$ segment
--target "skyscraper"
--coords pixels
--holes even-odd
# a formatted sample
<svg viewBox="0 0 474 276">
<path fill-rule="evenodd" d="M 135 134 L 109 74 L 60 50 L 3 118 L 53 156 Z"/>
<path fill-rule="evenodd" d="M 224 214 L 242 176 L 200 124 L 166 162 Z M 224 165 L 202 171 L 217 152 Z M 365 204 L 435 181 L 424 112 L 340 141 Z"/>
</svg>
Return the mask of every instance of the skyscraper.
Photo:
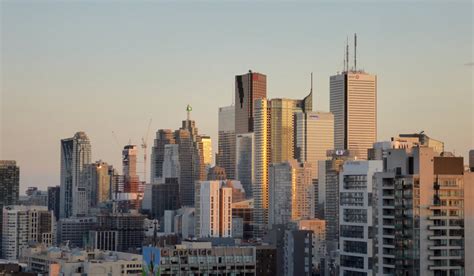
<svg viewBox="0 0 474 276">
<path fill-rule="evenodd" d="M 201 181 L 199 187 L 199 202 L 196 203 L 196 212 L 199 212 L 199 237 L 232 237 L 232 188 L 225 187 L 221 187 L 221 181 Z"/>
<path fill-rule="evenodd" d="M 19 197 L 19 190 L 20 170 L 15 161 L 5 160 L 0 160 L 0 236 L 2 236 L 2 227 L 3 219 L 2 221 L 3 214 L 2 210 L 4 206 L 17 204 Z M 2 255 L 2 246 L 0 241 L 0 258 Z"/>
<path fill-rule="evenodd" d="M 230 179 L 235 179 L 236 161 L 236 146 L 235 123 L 235 106 L 231 105 L 233 106 L 221 107 L 220 106 L 218 116 L 219 117 L 218 124 L 218 152 L 216 158 L 216 165 L 225 169 L 225 172 L 229 180 Z"/>
<path fill-rule="evenodd" d="M 91 146 L 90 141 L 85 132 L 80 132 L 76 133 L 72 138 L 61 139 L 61 163 L 60 202 L 61 206 L 60 213 L 61 218 L 69 217 L 75 215 L 84 215 L 87 211 L 87 193 L 85 188 L 81 182 L 81 175 L 85 164 L 89 164 L 91 161 Z"/>
<path fill-rule="evenodd" d="M 440 155 L 432 148 L 424 146 L 407 149 L 389 149 L 384 160 L 384 171 L 375 174 L 374 209 L 374 220 L 375 248 L 378 253 L 373 262 L 374 271 L 378 274 L 391 275 L 424 275 L 472 275 L 472 252 L 472 225 L 473 211 L 471 201 L 474 191 L 471 187 L 474 179 L 471 172 L 464 171 L 463 158 Z"/>
<path fill-rule="evenodd" d="M 267 229 L 268 219 L 268 169 L 271 157 L 270 124 L 270 119 L 269 102 L 265 99 L 257 99 L 255 102 L 255 108 L 254 113 L 255 117 L 254 132 L 254 177 L 255 181 L 252 187 L 252 192 L 254 199 L 254 218 L 255 222 L 254 227 L 254 237 L 263 237 Z"/>
<path fill-rule="evenodd" d="M 471 172 L 474 172 L 474 150 L 470 150 L 469 153 L 469 165 Z"/>
<path fill-rule="evenodd" d="M 334 115 L 334 144 L 335 148 L 341 150 L 348 149 L 359 159 L 367 159 L 367 151 L 376 140 L 377 136 L 377 77 L 361 71 L 345 71 L 340 74 L 336 75 L 330 77 L 330 110 Z"/>
<path fill-rule="evenodd" d="M 287 224 L 290 222 L 302 219 L 309 219 L 314 208 L 312 195 L 312 185 L 311 164 L 307 163 L 299 163 L 295 160 L 291 160 L 283 163 L 274 163 L 270 165 L 269 172 L 269 228 L 276 224 Z"/>
<path fill-rule="evenodd" d="M 313 179 L 318 179 L 318 162 L 327 159 L 327 151 L 334 149 L 334 117 L 332 113 L 328 112 L 299 112 L 295 114 L 295 123 L 296 121 L 295 130 L 295 158 L 300 162 L 308 162 L 312 164 L 312 173 Z"/>
<path fill-rule="evenodd" d="M 165 150 L 164 147 L 168 144 L 175 144 L 175 139 L 173 130 L 167 129 L 161 129 L 156 132 L 156 137 L 154 141 L 154 146 L 152 147 L 151 164 L 151 170 L 150 183 L 156 183 L 160 182 L 163 177 L 163 166 Z"/>
<path fill-rule="evenodd" d="M 205 168 L 207 169 L 211 167 L 213 162 L 212 142 L 212 141 L 210 136 L 201 136 L 201 140 L 203 148 L 202 154 L 203 156 L 203 160 Z"/>
<path fill-rule="evenodd" d="M 368 161 L 349 161 L 345 162 L 339 178 L 340 204 L 339 210 L 340 224 L 339 249 L 340 251 L 340 275 L 346 275 L 355 274 L 363 272 L 366 275 L 374 275 L 371 263 L 374 256 L 373 247 L 373 236 L 370 232 L 374 225 L 373 220 L 373 206 L 372 202 L 373 186 L 373 177 L 375 173 L 383 171 L 383 162 L 380 160 L 372 160 Z"/>
<path fill-rule="evenodd" d="M 242 75 L 237 75 L 235 78 L 235 133 L 238 134 L 253 132 L 254 130 L 254 104 L 256 99 L 266 98 L 266 75 L 250 71 L 246 74 Z"/>
<path fill-rule="evenodd" d="M 99 203 L 103 203 L 110 199 L 111 199 L 111 192 L 110 188 L 111 182 L 111 177 L 109 174 L 109 168 L 108 164 L 102 161 L 97 161 L 94 163 L 85 165 L 83 172 L 83 176 L 82 180 L 88 192 L 88 197 L 89 207 L 97 207 Z"/>
<path fill-rule="evenodd" d="M 240 134 L 236 136 L 236 179 L 240 181 L 246 192 L 247 198 L 251 198 L 253 193 L 254 173 L 254 133 L 247 133 L 245 134 Z"/>
<path fill-rule="evenodd" d="M 47 191 L 48 193 L 47 199 L 48 201 L 48 210 L 53 212 L 56 222 L 59 218 L 60 208 L 60 188 L 59 186 L 55 186 L 53 187 L 48 187 Z"/>
<path fill-rule="evenodd" d="M 255 236 L 260 237 L 265 233 L 268 225 L 268 168 L 271 163 L 279 163 L 294 159 L 295 156 L 294 151 L 295 146 L 294 137 L 294 129 L 295 113 L 300 112 L 310 112 L 312 109 L 312 93 L 302 100 L 284 99 L 276 99 L 268 100 L 264 98 L 255 100 L 254 105 L 254 174 L 255 182 L 252 189 L 255 200 Z"/>
<path fill-rule="evenodd" d="M 137 174 L 137 145 L 126 145 L 122 152 L 122 161 L 124 181 L 124 193 L 135 193 L 140 192 L 139 185 L 139 178 Z"/>
</svg>

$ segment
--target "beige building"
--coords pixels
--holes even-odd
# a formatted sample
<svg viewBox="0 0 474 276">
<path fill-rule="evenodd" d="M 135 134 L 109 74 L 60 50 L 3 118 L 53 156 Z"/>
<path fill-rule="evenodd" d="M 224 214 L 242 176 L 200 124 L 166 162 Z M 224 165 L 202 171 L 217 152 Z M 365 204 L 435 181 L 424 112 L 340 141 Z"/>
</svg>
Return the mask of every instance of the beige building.
<svg viewBox="0 0 474 276">
<path fill-rule="evenodd" d="M 199 191 L 199 195 L 196 199 L 196 213 L 199 213 L 195 218 L 200 221 L 197 223 L 196 234 L 199 237 L 232 237 L 232 188 L 223 186 L 221 185 L 222 181 L 214 180 L 216 181 L 200 181 L 196 190 Z"/>
<path fill-rule="evenodd" d="M 377 139 L 377 76 L 360 71 L 346 71 L 330 77 L 330 110 L 334 115 L 334 144 L 335 148 L 340 150 L 347 149 L 354 153 L 357 159 L 367 159 L 367 151 Z"/>
<path fill-rule="evenodd" d="M 67 275 L 141 275 L 142 271 L 142 255 L 110 251 L 70 249 L 68 248 L 48 247 L 39 246 L 37 247 L 31 247 L 23 251 L 22 256 L 22 261 L 27 264 L 29 270 L 36 273 L 54 276 Z"/>
<path fill-rule="evenodd" d="M 202 136 L 201 139 L 201 141 L 203 145 L 203 158 L 206 168 L 210 168 L 212 166 L 213 162 L 212 142 L 210 136 Z"/>
<path fill-rule="evenodd" d="M 467 238 L 472 231 L 472 205 L 468 199 L 473 197 L 472 190 L 472 175 L 464 170 L 463 158 L 437 154 L 433 148 L 421 146 L 410 149 L 389 149 L 384 160 L 384 172 L 375 174 L 374 195 L 377 207 L 374 207 L 375 235 L 374 239 L 376 250 L 374 271 L 380 275 L 398 275 L 407 271 L 412 271 L 414 275 L 472 275 L 472 239 Z"/>
<path fill-rule="evenodd" d="M 326 251 L 326 234 L 325 236 L 326 228 L 326 224 L 325 220 L 315 219 L 310 219 L 306 220 L 302 220 L 298 221 L 298 230 L 309 230 L 313 232 L 313 240 L 312 238 L 313 246 L 313 268 L 317 271 L 321 272 Z"/>
</svg>

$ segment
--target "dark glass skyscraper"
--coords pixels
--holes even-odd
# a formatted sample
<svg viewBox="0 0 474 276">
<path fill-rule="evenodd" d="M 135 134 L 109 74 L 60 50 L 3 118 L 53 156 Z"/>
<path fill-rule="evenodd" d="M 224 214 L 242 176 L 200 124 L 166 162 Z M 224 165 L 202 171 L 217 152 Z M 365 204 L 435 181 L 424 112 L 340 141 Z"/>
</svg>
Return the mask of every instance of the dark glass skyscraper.
<svg viewBox="0 0 474 276">
<path fill-rule="evenodd" d="M 0 160 L 0 237 L 2 237 L 3 207 L 9 205 L 16 205 L 19 197 L 19 167 L 16 165 L 16 161 L 4 160 Z M 1 248 L 2 245 L 0 241 L 0 256 L 2 251 Z"/>
<path fill-rule="evenodd" d="M 246 74 L 242 75 L 237 75 L 235 78 L 235 133 L 238 134 L 253 132 L 253 121 L 254 101 L 257 99 L 266 98 L 266 75 L 250 71 Z"/>
</svg>

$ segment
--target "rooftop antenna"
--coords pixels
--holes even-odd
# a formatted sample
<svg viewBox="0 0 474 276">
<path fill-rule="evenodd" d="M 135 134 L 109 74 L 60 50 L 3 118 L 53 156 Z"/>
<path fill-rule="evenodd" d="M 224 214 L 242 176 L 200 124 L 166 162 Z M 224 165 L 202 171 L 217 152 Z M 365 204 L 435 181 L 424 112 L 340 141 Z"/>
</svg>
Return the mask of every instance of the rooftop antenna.
<svg viewBox="0 0 474 276">
<path fill-rule="evenodd" d="M 313 72 L 311 72 L 311 86 L 310 93 L 314 92 L 313 91 Z"/>
<path fill-rule="evenodd" d="M 356 60 L 357 54 L 357 35 L 358 34 L 354 33 L 354 71 L 357 71 L 357 58 Z"/>
<path fill-rule="evenodd" d="M 346 72 L 350 71 L 349 70 L 349 51 L 348 40 L 348 36 L 346 39 Z"/>
</svg>

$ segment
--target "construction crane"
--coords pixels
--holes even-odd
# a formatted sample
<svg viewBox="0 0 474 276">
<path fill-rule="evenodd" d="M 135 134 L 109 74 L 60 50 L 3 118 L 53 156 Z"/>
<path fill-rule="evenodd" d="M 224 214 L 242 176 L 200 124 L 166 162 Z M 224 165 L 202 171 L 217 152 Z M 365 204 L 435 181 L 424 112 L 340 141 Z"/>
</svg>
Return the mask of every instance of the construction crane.
<svg viewBox="0 0 474 276">
<path fill-rule="evenodd" d="M 146 184 L 147 178 L 147 153 L 148 139 L 150 128 L 151 127 L 152 119 L 150 119 L 146 133 L 146 134 L 142 139 L 141 147 L 142 147 L 144 154 L 144 180 Z"/>
</svg>

